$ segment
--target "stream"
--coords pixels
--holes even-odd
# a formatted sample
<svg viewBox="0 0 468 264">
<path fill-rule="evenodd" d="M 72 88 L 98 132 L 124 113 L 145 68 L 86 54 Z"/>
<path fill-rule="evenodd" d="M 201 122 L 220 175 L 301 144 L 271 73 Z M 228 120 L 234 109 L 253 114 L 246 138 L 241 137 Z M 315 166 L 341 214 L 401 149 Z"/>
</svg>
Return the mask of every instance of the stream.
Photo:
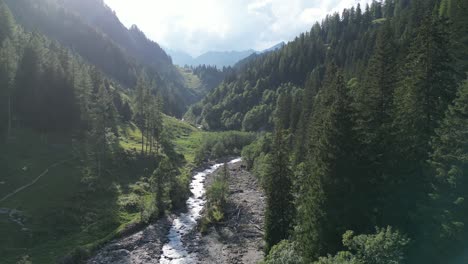
<svg viewBox="0 0 468 264">
<path fill-rule="evenodd" d="M 174 264 L 197 263 L 197 254 L 194 252 L 189 252 L 182 239 L 196 228 L 197 222 L 201 216 L 201 212 L 206 202 L 204 182 L 207 175 L 213 173 L 225 163 L 218 163 L 203 171 L 195 174 L 190 185 L 192 196 L 188 199 L 186 203 L 188 211 L 180 214 L 173 221 L 170 230 L 167 236 L 168 242 L 163 246 L 162 253 L 160 260 L 160 264 Z M 236 158 L 227 163 L 232 164 L 240 162 L 242 158 Z"/>
</svg>

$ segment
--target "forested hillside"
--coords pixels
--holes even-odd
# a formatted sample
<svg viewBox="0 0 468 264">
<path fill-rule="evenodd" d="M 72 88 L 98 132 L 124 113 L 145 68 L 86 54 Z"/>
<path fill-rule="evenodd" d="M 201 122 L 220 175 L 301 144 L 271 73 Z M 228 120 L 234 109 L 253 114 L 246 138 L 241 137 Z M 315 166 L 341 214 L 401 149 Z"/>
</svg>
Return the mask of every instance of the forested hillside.
<svg viewBox="0 0 468 264">
<path fill-rule="evenodd" d="M 278 95 L 278 88 L 285 83 L 290 83 L 299 88 L 307 87 L 313 96 L 324 77 L 326 61 L 333 55 L 334 61 L 343 72 L 345 82 L 354 79 L 362 83 L 375 47 L 378 32 L 388 27 L 391 35 L 394 57 L 393 59 L 397 69 L 401 69 L 416 31 L 428 11 L 439 14 L 446 13 L 446 16 L 457 17 L 457 21 L 451 26 L 452 52 L 464 52 L 455 58 L 463 64 L 466 59 L 466 22 L 463 15 L 458 14 L 462 9 L 455 4 L 441 4 L 442 8 L 433 9 L 433 3 L 429 1 L 390 1 L 388 5 L 376 3 L 367 7 L 358 6 L 345 10 L 340 14 L 331 14 L 320 24 L 315 24 L 310 31 L 300 35 L 293 41 L 277 52 L 258 56 L 246 62 L 217 89 L 195 106 L 194 111 L 202 117 L 201 123 L 208 129 L 249 129 L 252 118 L 261 122 L 252 130 L 273 125 L 270 117 L 273 107 L 272 102 L 276 102 Z M 443 6 L 451 7 L 450 11 Z"/>
<path fill-rule="evenodd" d="M 195 158 L 179 154 L 193 151 L 197 144 L 186 146 L 186 141 L 197 140 L 202 132 L 163 113 L 165 103 L 164 91 L 147 72 L 140 71 L 134 85 L 127 88 L 76 52 L 38 32 L 30 32 L 15 22 L 14 16 L 3 0 L 0 3 L 0 231 L 0 263 L 16 263 L 21 259 L 35 263 L 75 263 L 84 261 L 92 250 L 125 231 L 132 230 L 181 206 L 189 192 L 190 171 Z M 101 53 L 100 46 L 94 46 L 92 52 Z"/>
<path fill-rule="evenodd" d="M 250 131 L 274 131 L 242 151 L 246 163 L 260 178 L 266 191 L 267 203 L 265 234 L 267 263 L 411 263 L 464 263 L 468 261 L 466 251 L 468 244 L 466 204 L 467 188 L 468 119 L 466 115 L 467 32 L 468 2 L 459 0 L 388 0 L 363 7 L 359 5 L 329 16 L 277 52 L 256 57 L 227 76 L 222 84 L 188 112 L 199 116 L 198 123 L 211 130 L 239 129 Z"/>
<path fill-rule="evenodd" d="M 106 6 L 102 0 L 92 0 L 80 1 L 68 0 L 64 1 L 54 0 L 43 0 L 39 1 L 25 0 L 8 0 L 6 1 L 18 22 L 29 31 L 39 32 L 73 50 L 79 54 L 86 60 L 97 67 L 110 77 L 117 81 L 125 88 L 133 88 L 136 84 L 139 75 L 143 73 L 151 77 L 165 100 L 165 113 L 173 115 L 180 116 L 184 113 L 187 107 L 197 99 L 196 95 L 189 89 L 185 85 L 182 77 L 173 65 L 169 56 L 160 48 L 158 44 L 150 40 L 135 26 L 129 29 L 125 28 L 111 9 Z"/>
<path fill-rule="evenodd" d="M 197 256 L 235 262 L 264 258 L 263 264 L 405 264 L 433 263 L 468 264 L 468 0 L 393 0 L 375 1 L 365 6 L 357 5 L 328 16 L 277 50 L 250 56 L 233 67 L 220 69 L 205 65 L 181 68 L 173 65 L 170 57 L 135 26 L 127 30 L 103 0 L 0 0 L 0 263 L 85 263 L 92 255 L 108 264 L 120 260 L 132 263 L 160 262 L 161 256 L 171 262 L 193 261 Z"/>
</svg>

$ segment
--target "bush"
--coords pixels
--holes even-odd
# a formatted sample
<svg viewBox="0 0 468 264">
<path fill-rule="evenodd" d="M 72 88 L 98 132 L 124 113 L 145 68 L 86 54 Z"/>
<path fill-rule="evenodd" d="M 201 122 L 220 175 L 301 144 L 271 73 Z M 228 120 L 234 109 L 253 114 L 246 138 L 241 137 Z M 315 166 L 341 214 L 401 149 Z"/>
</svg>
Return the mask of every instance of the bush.
<svg viewBox="0 0 468 264">
<path fill-rule="evenodd" d="M 251 144 L 247 146 L 244 147 L 242 151 L 242 156 L 243 160 L 246 165 L 248 170 L 250 170 L 254 169 L 256 161 L 262 154 L 270 152 L 271 146 L 271 138 L 270 134 L 265 134 Z"/>
<path fill-rule="evenodd" d="M 269 254 L 266 258 L 264 264 L 299 264 L 304 263 L 302 258 L 301 258 L 299 253 L 296 249 L 295 243 L 287 240 L 284 240 L 272 247 Z"/>
<path fill-rule="evenodd" d="M 388 228 L 376 229 L 376 234 L 368 235 L 362 235 L 354 236 L 353 231 L 347 231 L 343 236 L 343 245 L 347 247 L 350 251 L 340 252 L 335 256 L 329 256 L 325 258 L 320 258 L 316 264 L 388 264 L 397 264 L 404 263 L 405 259 L 405 251 L 410 242 L 410 240 L 404 235 L 397 231 L 393 231 L 391 227 L 386 227 Z"/>
<path fill-rule="evenodd" d="M 222 221 L 224 218 L 224 211 L 227 201 L 227 194 L 229 189 L 227 180 L 229 176 L 228 165 L 225 162 L 222 173 L 217 174 L 211 186 L 207 190 L 206 194 L 207 200 L 207 211 L 201 222 L 201 226 L 200 230 L 203 234 L 206 230 L 208 225 Z"/>
<path fill-rule="evenodd" d="M 224 166 L 223 172 L 217 175 L 211 186 L 208 189 L 206 194 L 207 198 L 208 217 L 211 222 L 217 222 L 221 221 L 224 217 L 224 208 L 226 204 L 227 198 L 228 188 L 227 178 L 229 177 L 227 169 L 227 163 Z"/>
<path fill-rule="evenodd" d="M 158 209 L 155 202 L 155 194 L 149 196 L 149 198 L 147 197 L 142 197 L 141 201 L 140 202 L 140 221 L 144 223 L 149 223 L 158 213 Z"/>
</svg>

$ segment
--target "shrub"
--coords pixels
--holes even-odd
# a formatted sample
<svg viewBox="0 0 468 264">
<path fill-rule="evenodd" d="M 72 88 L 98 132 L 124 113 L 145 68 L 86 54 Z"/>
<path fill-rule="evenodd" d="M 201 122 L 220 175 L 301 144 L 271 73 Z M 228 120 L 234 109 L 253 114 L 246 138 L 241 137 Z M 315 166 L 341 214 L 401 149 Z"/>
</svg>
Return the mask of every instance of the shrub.
<svg viewBox="0 0 468 264">
<path fill-rule="evenodd" d="M 296 249 L 295 243 L 287 240 L 284 240 L 272 247 L 269 254 L 266 258 L 264 264 L 299 264 L 304 263 L 299 253 Z"/>
<path fill-rule="evenodd" d="M 397 231 L 393 231 L 391 227 L 381 229 L 377 228 L 375 234 L 369 235 L 362 235 L 354 236 L 353 231 L 347 231 L 343 236 L 343 245 L 347 247 L 350 251 L 340 252 L 335 256 L 329 256 L 325 258 L 320 258 L 316 264 L 381 264 L 397 264 L 404 263 L 405 259 L 405 251 L 410 242 L 410 240 L 404 235 Z"/>
</svg>

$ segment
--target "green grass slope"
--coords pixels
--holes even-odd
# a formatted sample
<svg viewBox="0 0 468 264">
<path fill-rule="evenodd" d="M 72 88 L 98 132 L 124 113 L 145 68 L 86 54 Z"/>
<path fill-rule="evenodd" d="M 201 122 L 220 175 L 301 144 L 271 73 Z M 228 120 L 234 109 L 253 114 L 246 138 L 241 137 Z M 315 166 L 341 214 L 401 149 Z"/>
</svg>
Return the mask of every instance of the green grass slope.
<svg viewBox="0 0 468 264">
<path fill-rule="evenodd" d="M 16 130 L 14 139 L 7 144 L 0 146 L 0 199 L 21 187 L 34 181 L 40 174 L 45 173 L 37 182 L 0 203 L 0 249 L 1 263 L 15 263 L 23 256 L 29 256 L 33 263 L 52 263 L 75 248 L 84 246 L 90 248 L 113 237 L 128 225 L 140 221 L 140 213 L 139 206 L 143 200 L 150 199 L 151 194 L 148 182 L 150 172 L 144 169 L 150 167 L 143 162 L 130 159 L 106 167 L 99 184 L 105 187 L 105 191 L 89 192 L 89 186 L 84 187 L 82 162 L 77 154 L 81 143 L 60 135 L 50 135 L 45 138 L 32 131 Z M 167 133 L 174 145 L 176 151 L 185 156 L 186 161 L 180 170 L 179 181 L 188 186 L 193 165 L 194 155 L 203 135 L 207 133 L 174 118 L 165 116 L 164 123 Z M 119 127 L 121 149 L 134 153 L 141 148 L 141 132 L 133 123 Z M 55 167 L 49 168 L 52 164 L 64 161 Z"/>
</svg>

